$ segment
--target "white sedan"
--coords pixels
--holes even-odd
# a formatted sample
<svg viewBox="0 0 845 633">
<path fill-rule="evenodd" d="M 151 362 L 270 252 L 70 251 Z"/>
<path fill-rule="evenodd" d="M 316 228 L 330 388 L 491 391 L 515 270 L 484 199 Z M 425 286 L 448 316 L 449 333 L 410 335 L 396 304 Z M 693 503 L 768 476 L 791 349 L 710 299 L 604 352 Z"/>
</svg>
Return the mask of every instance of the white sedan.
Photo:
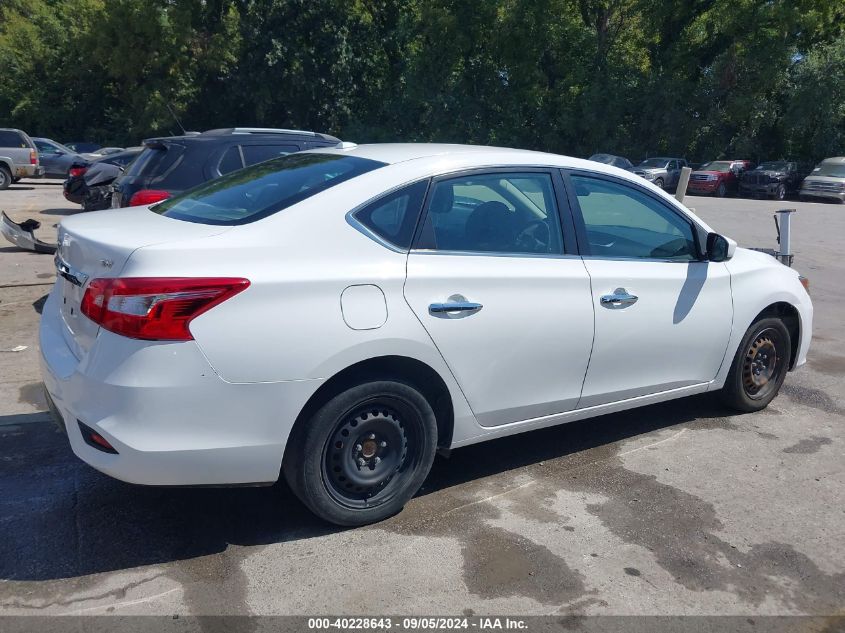
<svg viewBox="0 0 845 633">
<path fill-rule="evenodd" d="M 153 485 L 219 485 L 275 482 L 282 473 L 298 497 L 317 515 L 343 526 L 381 520 L 399 511 L 421 486 L 439 450 L 718 389 L 728 404 L 741 411 L 761 410 L 775 397 L 788 371 L 804 363 L 811 338 L 812 304 L 799 275 L 767 254 L 746 250 L 713 231 L 677 201 L 633 174 L 598 163 L 550 154 L 486 147 L 414 144 L 343 146 L 288 155 L 230 174 L 151 207 L 91 213 L 65 219 L 59 228 L 58 279 L 43 310 L 40 332 L 43 376 L 53 407 L 77 455 L 98 470 L 125 481 Z"/>
</svg>

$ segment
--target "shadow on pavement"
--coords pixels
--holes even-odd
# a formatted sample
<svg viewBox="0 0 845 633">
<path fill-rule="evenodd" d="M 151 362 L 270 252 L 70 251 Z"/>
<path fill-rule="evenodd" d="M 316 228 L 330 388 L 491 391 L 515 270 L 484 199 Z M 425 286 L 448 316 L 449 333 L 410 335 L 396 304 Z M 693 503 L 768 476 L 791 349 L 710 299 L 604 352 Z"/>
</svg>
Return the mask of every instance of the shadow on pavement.
<svg viewBox="0 0 845 633">
<path fill-rule="evenodd" d="M 44 580 L 72 577 L 221 553 L 230 544 L 252 546 L 312 538 L 340 530 L 313 517 L 282 482 L 269 487 L 223 488 L 152 488 L 121 483 L 95 471 L 73 456 L 65 436 L 40 413 L 0 417 L 0 490 L 0 521 L 3 526 L 4 555 L 0 556 L 0 577 L 4 580 Z M 575 453 L 667 427 L 725 415 L 708 397 L 695 397 L 487 442 L 455 451 L 450 459 L 438 458 L 420 495 L 436 495 L 440 490 L 537 462 L 564 458 Z"/>
</svg>

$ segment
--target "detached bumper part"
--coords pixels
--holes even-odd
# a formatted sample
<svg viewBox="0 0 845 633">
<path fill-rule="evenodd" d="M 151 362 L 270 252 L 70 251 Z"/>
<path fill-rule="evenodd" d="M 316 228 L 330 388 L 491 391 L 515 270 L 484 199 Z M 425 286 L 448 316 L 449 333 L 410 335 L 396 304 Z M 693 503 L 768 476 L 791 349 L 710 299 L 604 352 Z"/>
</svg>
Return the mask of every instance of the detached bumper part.
<svg viewBox="0 0 845 633">
<path fill-rule="evenodd" d="M 34 230 L 40 227 L 40 223 L 36 220 L 30 219 L 20 223 L 15 223 L 7 216 L 5 212 L 2 212 L 2 222 L 0 222 L 0 231 L 6 239 L 6 240 L 22 249 L 45 254 L 55 254 L 58 245 L 43 242 L 34 236 Z"/>
</svg>

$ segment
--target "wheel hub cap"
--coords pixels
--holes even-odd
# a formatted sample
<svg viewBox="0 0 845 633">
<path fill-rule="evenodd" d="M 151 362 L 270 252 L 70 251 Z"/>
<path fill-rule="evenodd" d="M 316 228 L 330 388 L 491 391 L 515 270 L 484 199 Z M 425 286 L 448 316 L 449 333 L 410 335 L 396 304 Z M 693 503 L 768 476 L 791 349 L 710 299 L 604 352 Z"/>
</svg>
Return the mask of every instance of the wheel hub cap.
<svg viewBox="0 0 845 633">
<path fill-rule="evenodd" d="M 326 474 L 332 487 L 345 498 L 362 500 L 370 498 L 383 490 L 403 465 L 407 450 L 407 440 L 403 422 L 394 411 L 384 407 L 374 407 L 354 414 L 343 421 L 335 431 L 327 448 Z"/>
<path fill-rule="evenodd" d="M 776 373 L 778 362 L 777 348 L 771 338 L 761 335 L 750 346 L 745 358 L 743 366 L 743 380 L 746 390 L 750 393 L 755 393 L 767 385 Z"/>
</svg>

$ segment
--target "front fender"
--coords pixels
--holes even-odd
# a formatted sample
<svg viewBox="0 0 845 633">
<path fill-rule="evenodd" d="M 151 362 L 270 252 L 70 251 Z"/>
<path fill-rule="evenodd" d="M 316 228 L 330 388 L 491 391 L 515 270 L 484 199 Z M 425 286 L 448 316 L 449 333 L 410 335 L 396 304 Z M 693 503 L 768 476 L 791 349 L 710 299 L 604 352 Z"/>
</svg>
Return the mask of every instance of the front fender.
<svg viewBox="0 0 845 633">
<path fill-rule="evenodd" d="M 812 335 L 813 306 L 809 296 L 801 284 L 796 271 L 783 265 L 767 254 L 738 248 L 736 254 L 726 265 L 731 274 L 731 287 L 734 312 L 732 331 L 725 357 L 711 389 L 719 389 L 724 385 L 733 359 L 745 333 L 761 313 L 774 304 L 785 303 L 793 307 L 798 315 L 799 338 L 796 357 L 793 361 L 793 369 L 805 364 Z"/>
</svg>

